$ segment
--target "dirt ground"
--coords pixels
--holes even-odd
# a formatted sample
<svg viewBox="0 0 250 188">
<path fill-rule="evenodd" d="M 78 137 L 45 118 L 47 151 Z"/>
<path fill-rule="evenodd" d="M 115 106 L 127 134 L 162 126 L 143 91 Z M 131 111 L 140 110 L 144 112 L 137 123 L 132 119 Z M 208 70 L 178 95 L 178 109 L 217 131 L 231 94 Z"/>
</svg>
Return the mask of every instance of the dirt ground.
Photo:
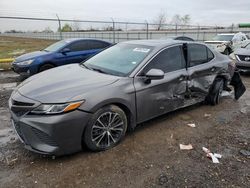
<svg viewBox="0 0 250 188">
<path fill-rule="evenodd" d="M 250 75 L 244 75 L 243 78 L 247 91 L 239 101 L 234 101 L 231 96 L 224 97 L 221 103 L 217 106 L 197 105 L 173 112 L 140 125 L 134 132 L 128 134 L 122 143 L 116 147 L 108 151 L 96 153 L 91 152 L 85 149 L 79 153 L 68 156 L 57 158 L 53 158 L 39 155 L 25 150 L 15 135 L 10 123 L 7 105 L 7 99 L 9 98 L 11 91 L 19 80 L 16 74 L 9 72 L 0 72 L 0 187 L 116 187 L 218 187 L 250 187 L 250 158 L 241 154 L 242 149 L 250 151 Z M 208 158 L 202 150 L 203 145 L 212 151 L 223 155 L 219 164 L 215 164 Z M 193 144 L 194 150 L 179 150 L 179 144 Z M 195 123 L 196 127 L 194 129 L 186 125 L 189 123 Z"/>
<path fill-rule="evenodd" d="M 54 40 L 35 39 L 29 38 L 10 37 L 1 36 L 0 39 L 0 59 L 3 58 L 15 58 L 15 57 L 23 54 L 26 53 L 43 49 L 56 41 Z"/>
</svg>

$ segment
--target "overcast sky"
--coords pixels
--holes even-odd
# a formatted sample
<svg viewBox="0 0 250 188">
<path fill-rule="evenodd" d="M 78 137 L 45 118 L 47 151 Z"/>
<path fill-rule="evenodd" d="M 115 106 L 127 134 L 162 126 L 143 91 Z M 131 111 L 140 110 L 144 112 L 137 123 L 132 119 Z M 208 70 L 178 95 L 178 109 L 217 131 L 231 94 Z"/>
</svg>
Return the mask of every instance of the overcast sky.
<svg viewBox="0 0 250 188">
<path fill-rule="evenodd" d="M 0 16 L 18 16 L 41 17 L 51 18 L 58 14 L 60 18 L 91 20 L 105 20 L 110 21 L 112 16 L 113 20 L 122 21 L 144 22 L 146 20 L 151 23 L 160 12 L 166 12 L 169 22 L 174 15 L 177 14 L 183 15 L 188 14 L 191 16 L 191 23 L 197 25 L 221 25 L 226 26 L 234 23 L 236 24 L 244 22 L 250 22 L 250 0 L 244 0 L 177 0 L 172 1 L 164 0 L 127 0 L 123 1 L 117 0 L 39 0 L 0 0 Z M 4 20 L 0 19 L 0 31 L 3 31 L 7 29 L 17 29 L 26 30 L 34 28 L 39 29 L 43 28 L 47 25 L 53 28 L 57 26 L 53 23 L 16 21 Z"/>
</svg>

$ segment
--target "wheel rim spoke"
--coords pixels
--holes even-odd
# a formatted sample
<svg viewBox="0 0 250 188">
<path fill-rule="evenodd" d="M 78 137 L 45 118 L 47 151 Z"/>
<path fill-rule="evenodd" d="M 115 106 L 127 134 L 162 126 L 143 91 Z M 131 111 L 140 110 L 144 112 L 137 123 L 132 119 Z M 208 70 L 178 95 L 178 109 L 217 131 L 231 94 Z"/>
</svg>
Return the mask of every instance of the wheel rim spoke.
<svg viewBox="0 0 250 188">
<path fill-rule="evenodd" d="M 102 122 L 99 117 L 97 121 L 99 122 L 97 123 L 99 123 L 104 127 L 106 127 Z"/>
<path fill-rule="evenodd" d="M 120 123 L 112 126 L 111 128 L 114 129 L 123 125 L 123 122 L 120 122 Z"/>
<path fill-rule="evenodd" d="M 107 141 L 108 141 L 107 145 L 110 146 L 110 132 L 107 132 Z"/>
<path fill-rule="evenodd" d="M 115 143 L 116 142 L 111 133 L 110 135 L 111 140 L 112 138 L 113 143 Z"/>
<path fill-rule="evenodd" d="M 105 135 L 107 133 L 104 132 L 101 134 L 97 137 L 96 137 L 95 141 L 98 140 L 97 143 L 97 145 L 98 147 L 101 141 Z"/>
<path fill-rule="evenodd" d="M 117 113 L 115 114 L 114 115 L 110 123 L 111 125 L 113 123 L 115 119 L 118 115 Z"/>
<path fill-rule="evenodd" d="M 121 131 L 122 133 L 123 129 L 121 128 L 109 128 L 113 131 Z"/>
<path fill-rule="evenodd" d="M 93 128 L 98 129 L 104 130 L 105 128 L 106 127 L 101 127 L 97 125 L 94 125 Z"/>
</svg>

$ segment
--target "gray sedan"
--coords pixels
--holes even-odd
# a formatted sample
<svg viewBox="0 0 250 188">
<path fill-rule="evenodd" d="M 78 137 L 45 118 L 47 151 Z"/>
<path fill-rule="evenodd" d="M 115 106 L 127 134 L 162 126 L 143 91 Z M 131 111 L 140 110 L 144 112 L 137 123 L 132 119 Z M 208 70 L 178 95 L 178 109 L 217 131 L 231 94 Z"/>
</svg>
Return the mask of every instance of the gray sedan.
<svg viewBox="0 0 250 188">
<path fill-rule="evenodd" d="M 126 132 L 135 128 L 138 124 L 168 112 L 204 101 L 213 105 L 218 104 L 222 90 L 226 89 L 233 73 L 229 71 L 231 60 L 227 57 L 214 51 L 204 44 L 200 43 L 169 40 L 144 40 L 140 41 L 132 41 L 120 43 L 109 48 L 98 54 L 81 64 L 67 65 L 43 72 L 31 77 L 19 85 L 10 97 L 9 104 L 13 124 L 17 133 L 27 149 L 43 154 L 62 155 L 80 151 L 83 145 L 94 151 L 108 150 L 118 144 L 124 137 Z M 240 76 L 236 77 L 233 83 L 236 89 L 236 99 L 244 93 L 244 86 L 240 81 Z"/>
</svg>

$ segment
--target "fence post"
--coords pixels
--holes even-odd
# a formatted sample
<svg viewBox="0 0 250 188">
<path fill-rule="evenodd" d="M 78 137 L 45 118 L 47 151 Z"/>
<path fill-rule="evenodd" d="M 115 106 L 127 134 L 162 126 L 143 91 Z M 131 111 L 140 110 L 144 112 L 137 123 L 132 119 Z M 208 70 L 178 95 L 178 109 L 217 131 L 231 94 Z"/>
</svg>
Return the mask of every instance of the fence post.
<svg viewBox="0 0 250 188">
<path fill-rule="evenodd" d="M 175 28 L 176 37 L 178 34 L 178 25 L 176 23 Z"/>
<path fill-rule="evenodd" d="M 198 42 L 199 40 L 200 28 L 199 24 L 198 26 L 197 39 Z"/>
<path fill-rule="evenodd" d="M 60 38 L 62 41 L 62 33 L 61 26 L 61 22 L 58 15 L 56 14 L 57 19 L 58 17 L 59 30 L 60 34 Z"/>
<path fill-rule="evenodd" d="M 148 22 L 147 21 L 146 19 L 146 39 L 148 39 L 149 26 Z"/>
<path fill-rule="evenodd" d="M 111 18 L 113 26 L 112 30 L 113 28 L 113 43 L 115 43 L 115 23 L 113 18 Z"/>
</svg>

